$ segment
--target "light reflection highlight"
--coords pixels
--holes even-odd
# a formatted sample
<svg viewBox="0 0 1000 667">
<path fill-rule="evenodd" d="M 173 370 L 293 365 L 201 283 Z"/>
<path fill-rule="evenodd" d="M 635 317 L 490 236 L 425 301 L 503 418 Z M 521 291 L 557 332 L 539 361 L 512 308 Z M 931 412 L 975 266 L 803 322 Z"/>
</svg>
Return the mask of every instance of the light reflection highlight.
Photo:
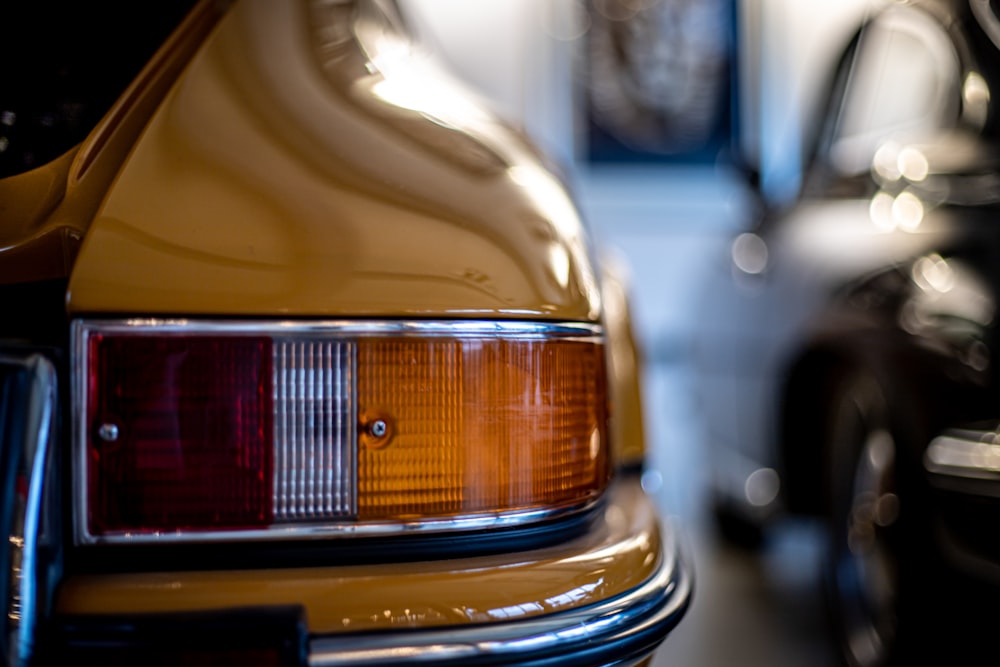
<svg viewBox="0 0 1000 667">
<path fill-rule="evenodd" d="M 549 263 L 551 272 L 557 284 L 562 288 L 566 288 L 569 282 L 570 268 L 570 262 L 568 254 L 564 246 L 559 243 L 551 243 L 549 249 Z"/>
<path fill-rule="evenodd" d="M 898 169 L 902 176 L 908 180 L 915 183 L 925 180 L 929 172 L 929 164 L 925 155 L 918 149 L 911 146 L 901 150 L 897 159 L 897 163 Z"/>
<path fill-rule="evenodd" d="M 914 231 L 919 227 L 923 220 L 925 213 L 924 207 L 920 198 L 908 191 L 904 191 L 897 196 L 892 205 L 892 216 L 900 228 L 906 231 Z"/>
<path fill-rule="evenodd" d="M 889 141 L 884 143 L 878 148 L 873 156 L 872 167 L 877 175 L 888 181 L 896 181 L 900 179 L 902 175 L 899 165 L 899 159 L 900 147 L 897 143 Z"/>
<path fill-rule="evenodd" d="M 437 121 L 451 117 L 478 117 L 483 115 L 478 107 L 469 103 L 466 96 L 444 82 L 435 80 L 428 74 L 419 72 L 417 67 L 408 72 L 395 72 L 371 85 L 371 92 L 381 100 L 399 108 L 417 112 Z"/>
<path fill-rule="evenodd" d="M 589 453 L 592 460 L 596 460 L 601 450 L 601 439 L 599 430 L 595 428 L 591 433 L 590 442 Z"/>
<path fill-rule="evenodd" d="M 911 182 L 920 182 L 926 179 L 930 170 L 929 162 L 923 152 L 915 146 L 904 146 L 892 141 L 888 141 L 879 146 L 872 159 L 872 171 L 885 182 L 895 182 L 903 178 Z"/>
<path fill-rule="evenodd" d="M 926 292 L 946 293 L 952 290 L 955 284 L 955 275 L 949 263 L 941 255 L 933 254 L 922 258 L 915 262 L 911 271 L 913 282 Z"/>
<path fill-rule="evenodd" d="M 604 582 L 603 577 L 595 582 L 582 585 L 559 595 L 545 600 L 550 609 L 556 610 L 562 607 L 575 606 L 577 602 L 589 599 L 596 589 L 597 590 Z"/>
<path fill-rule="evenodd" d="M 892 232 L 898 229 L 907 232 L 914 232 L 918 230 L 924 220 L 926 212 L 922 199 L 910 191 L 905 191 L 894 197 L 889 193 L 883 190 L 872 197 L 869 207 L 869 214 L 871 222 L 882 232 Z"/>
<path fill-rule="evenodd" d="M 772 468 L 761 468 L 749 475 L 744 486 L 744 493 L 747 500 L 752 506 L 764 507 L 773 502 L 777 497 L 780 487 L 780 479 L 778 473 Z"/>
<path fill-rule="evenodd" d="M 408 41 L 388 32 L 368 35 L 373 45 L 368 54 L 370 59 L 366 66 L 372 77 L 382 77 L 371 84 L 371 92 L 381 100 L 399 108 L 420 113 L 437 122 L 448 125 L 447 119 L 462 119 L 467 123 L 483 123 L 489 121 L 489 117 L 477 103 L 469 98 L 469 92 L 443 74 L 431 58 Z"/>
<path fill-rule="evenodd" d="M 767 267 L 769 258 L 767 245 L 761 237 L 752 233 L 743 233 L 736 237 L 732 245 L 731 252 L 733 262 L 736 267 L 743 272 L 752 275 L 761 274 Z"/>
<path fill-rule="evenodd" d="M 545 608 L 536 602 L 531 602 L 490 610 L 486 612 L 489 617 L 500 620 L 517 618 L 540 613 L 544 613 Z"/>
<path fill-rule="evenodd" d="M 580 223 L 576 207 L 567 194 L 563 185 L 547 172 L 531 164 L 517 164 L 508 168 L 508 177 L 515 183 L 523 188 L 539 205 L 539 209 L 546 213 L 564 238 L 576 238 L 580 228 Z"/>
<path fill-rule="evenodd" d="M 663 476 L 660 471 L 653 469 L 649 469 L 642 474 L 641 481 L 641 485 L 643 489 L 647 494 L 654 495 L 658 493 L 663 487 Z"/>
<path fill-rule="evenodd" d="M 977 72 L 970 72 L 965 78 L 962 91 L 963 101 L 963 115 L 967 121 L 980 128 L 985 124 L 988 115 L 990 99 L 990 93 L 988 85 L 983 77 Z"/>
<path fill-rule="evenodd" d="M 890 232 L 896 229 L 896 225 L 892 213 L 892 206 L 894 201 L 894 197 L 885 191 L 879 191 L 872 199 L 870 203 L 869 210 L 870 219 L 878 229 L 884 232 Z"/>
<path fill-rule="evenodd" d="M 510 166 L 507 170 L 507 177 L 522 189 L 537 211 L 552 227 L 561 242 L 567 258 L 566 285 L 572 272 L 578 279 L 588 301 L 593 304 L 597 304 L 601 301 L 596 279 L 589 271 L 580 271 L 589 265 L 583 232 L 583 227 L 576 205 L 562 183 L 551 173 L 531 163 L 518 163 Z M 560 269 L 560 264 L 552 264 L 556 271 Z"/>
</svg>

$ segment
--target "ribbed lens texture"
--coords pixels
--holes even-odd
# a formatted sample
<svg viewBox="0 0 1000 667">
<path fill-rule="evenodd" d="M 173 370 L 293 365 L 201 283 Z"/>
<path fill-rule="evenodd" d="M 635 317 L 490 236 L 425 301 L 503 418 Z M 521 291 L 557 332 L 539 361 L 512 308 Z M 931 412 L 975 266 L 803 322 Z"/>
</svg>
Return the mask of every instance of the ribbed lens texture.
<svg viewBox="0 0 1000 667">
<path fill-rule="evenodd" d="M 90 339 L 90 366 L 87 448 L 91 532 L 199 530 L 264 526 L 271 523 L 272 469 L 270 446 L 272 426 L 270 341 L 265 338 L 150 337 L 136 336 L 107 337 L 94 334 Z"/>
<path fill-rule="evenodd" d="M 347 342 L 286 340 L 274 340 L 274 416 L 275 438 L 274 504 L 276 521 L 343 518 L 354 515 L 353 472 L 353 454 L 355 446 L 355 415 L 352 398 L 352 344 Z"/>
<path fill-rule="evenodd" d="M 384 415 L 394 427 L 388 442 L 382 444 L 362 437 L 358 454 L 358 513 L 360 520 L 441 516 L 538 508 L 585 501 L 604 488 L 608 477 L 605 376 L 602 345 L 593 342 L 573 340 L 508 339 L 486 337 L 461 339 L 361 339 L 358 343 L 358 400 L 360 413 L 367 422 Z"/>
</svg>

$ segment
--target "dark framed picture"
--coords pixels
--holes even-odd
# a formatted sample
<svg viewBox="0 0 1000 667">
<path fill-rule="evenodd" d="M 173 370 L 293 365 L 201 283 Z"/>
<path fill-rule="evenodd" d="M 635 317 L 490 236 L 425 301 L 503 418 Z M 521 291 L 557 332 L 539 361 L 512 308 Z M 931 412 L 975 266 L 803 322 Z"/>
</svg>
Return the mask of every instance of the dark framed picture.
<svg viewBox="0 0 1000 667">
<path fill-rule="evenodd" d="M 729 154 L 736 127 L 737 21 L 735 0 L 586 0 L 589 29 L 582 43 L 580 88 L 583 158 L 591 163 L 639 163 L 648 162 L 713 163 Z"/>
</svg>

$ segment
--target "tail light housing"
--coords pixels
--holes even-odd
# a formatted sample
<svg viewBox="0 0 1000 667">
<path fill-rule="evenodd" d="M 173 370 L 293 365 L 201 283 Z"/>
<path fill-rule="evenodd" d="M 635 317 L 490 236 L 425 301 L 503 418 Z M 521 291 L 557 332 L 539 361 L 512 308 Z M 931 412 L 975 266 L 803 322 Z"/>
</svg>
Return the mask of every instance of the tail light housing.
<svg viewBox="0 0 1000 667">
<path fill-rule="evenodd" d="M 601 330 L 594 325 L 503 322 L 294 322 L 90 321 L 74 323 L 76 540 L 80 543 L 153 540 L 279 539 L 396 532 L 462 530 L 540 520 L 589 507 L 606 487 L 609 475 L 605 360 Z"/>
</svg>

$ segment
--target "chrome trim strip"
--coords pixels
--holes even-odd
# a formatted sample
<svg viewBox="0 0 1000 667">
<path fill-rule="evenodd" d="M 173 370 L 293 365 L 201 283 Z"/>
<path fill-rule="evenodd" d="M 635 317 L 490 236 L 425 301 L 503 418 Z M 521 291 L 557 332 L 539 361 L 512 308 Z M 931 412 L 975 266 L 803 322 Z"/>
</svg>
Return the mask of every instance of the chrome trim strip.
<svg viewBox="0 0 1000 667">
<path fill-rule="evenodd" d="M 81 531 L 76 535 L 79 544 L 136 544 L 153 542 L 167 544 L 280 541 L 397 536 L 407 534 L 431 535 L 441 533 L 479 531 L 489 529 L 511 528 L 584 513 L 596 507 L 599 501 L 595 499 L 588 502 L 529 511 L 451 517 L 447 519 L 432 519 L 358 524 L 342 523 L 307 523 L 291 525 L 273 524 L 269 528 L 233 531 L 204 531 L 184 533 L 146 533 L 138 534 L 124 533 L 101 536 L 93 536 Z"/>
<path fill-rule="evenodd" d="M 924 459 L 925 470 L 941 485 L 956 484 L 962 481 L 979 483 L 979 489 L 985 484 L 993 488 L 993 492 L 985 491 L 982 495 L 994 495 L 1000 491 L 1000 433 L 993 431 L 963 430 L 952 430 L 933 439 L 925 452 Z M 965 488 L 972 493 L 973 485 Z"/>
<path fill-rule="evenodd" d="M 46 527 L 42 515 L 43 510 L 44 486 L 48 477 L 47 470 L 50 458 L 50 449 L 55 437 L 55 407 L 58 400 L 56 370 L 49 360 L 39 356 L 31 360 L 34 374 L 29 418 L 37 438 L 33 443 L 26 443 L 24 464 L 28 475 L 28 491 L 25 508 L 23 532 L 23 545 L 20 577 L 21 619 L 18 628 L 18 657 L 25 660 L 32 654 L 35 631 L 35 620 L 38 614 L 37 590 L 38 564 L 36 557 L 40 539 L 44 537 Z"/>
<path fill-rule="evenodd" d="M 28 377 L 30 382 L 22 415 L 25 421 L 23 440 L 19 442 L 5 443 L 17 448 L 17 453 L 12 457 L 5 455 L 6 461 L 13 461 L 16 466 L 15 474 L 22 476 L 26 484 L 26 494 L 12 516 L 8 545 L 11 552 L 11 572 L 1 575 L 9 577 L 10 589 L 5 611 L 11 631 L 9 638 L 9 654 L 5 658 L 17 665 L 24 664 L 32 656 L 36 623 L 39 612 L 38 603 L 39 587 L 43 586 L 44 566 L 38 560 L 38 550 L 41 543 L 51 538 L 51 530 L 45 517 L 45 499 L 49 491 L 46 487 L 56 427 L 56 406 L 58 401 L 57 374 L 52 362 L 38 353 L 22 358 L 0 358 L 0 363 L 20 368 Z"/>
<path fill-rule="evenodd" d="M 478 659 L 490 664 L 524 664 L 558 656 L 572 665 L 575 652 L 606 645 L 620 647 L 628 644 L 628 650 L 614 651 L 620 655 L 628 655 L 630 661 L 640 651 L 652 652 L 687 611 L 693 587 L 693 579 L 690 567 L 680 554 L 674 530 L 664 532 L 664 556 L 656 573 L 648 580 L 628 593 L 585 608 L 518 621 L 467 627 L 453 627 L 428 631 L 401 631 L 346 637 L 319 637 L 311 640 L 309 647 L 309 667 L 379 667 L 404 663 L 474 665 Z"/>
<path fill-rule="evenodd" d="M 970 6 L 975 17 L 996 48 L 1000 48 L 1000 20 L 994 13 L 990 5 L 990 0 L 969 0 Z"/>
<path fill-rule="evenodd" d="M 145 333 L 152 328 L 168 334 L 206 333 L 258 335 L 296 335 L 346 337 L 398 335 L 441 336 L 498 336 L 600 339 L 603 329 L 599 324 L 567 322 L 537 322 L 514 320 L 451 320 L 447 321 L 429 320 L 295 320 L 233 320 L 173 318 L 121 318 L 117 319 L 87 319 L 74 321 L 73 327 L 109 333 Z"/>
<path fill-rule="evenodd" d="M 75 544 L 174 543 L 194 543 L 301 540 L 457 532 L 514 527 L 583 513 L 598 505 L 599 497 L 543 509 L 498 513 L 483 513 L 439 519 L 373 522 L 362 524 L 323 522 L 288 525 L 277 524 L 261 529 L 236 531 L 202 531 L 183 533 L 123 533 L 99 536 L 90 535 L 86 527 L 89 505 L 86 489 L 87 342 L 90 333 L 102 333 L 146 335 L 152 330 L 165 335 L 201 334 L 271 336 L 284 338 L 307 337 L 314 341 L 340 341 L 375 336 L 444 336 L 455 338 L 506 337 L 521 339 L 552 339 L 603 342 L 603 327 L 594 323 L 460 320 L 453 321 L 389 320 L 207 320 L 180 318 L 133 318 L 103 319 L 87 318 L 74 321 L 71 326 L 72 411 L 73 427 L 72 457 L 74 462 L 72 476 L 74 504 L 73 529 Z M 352 366 L 352 393 L 356 395 L 356 368 Z"/>
<path fill-rule="evenodd" d="M 71 449 L 70 453 L 71 469 L 71 489 L 74 510 L 72 519 L 73 527 L 74 543 L 79 544 L 88 541 L 85 527 L 89 509 L 86 481 L 87 460 L 85 444 L 86 440 L 87 390 L 86 382 L 87 372 L 86 354 L 89 331 L 81 322 L 72 322 L 70 329 L 70 379 Z"/>
</svg>

